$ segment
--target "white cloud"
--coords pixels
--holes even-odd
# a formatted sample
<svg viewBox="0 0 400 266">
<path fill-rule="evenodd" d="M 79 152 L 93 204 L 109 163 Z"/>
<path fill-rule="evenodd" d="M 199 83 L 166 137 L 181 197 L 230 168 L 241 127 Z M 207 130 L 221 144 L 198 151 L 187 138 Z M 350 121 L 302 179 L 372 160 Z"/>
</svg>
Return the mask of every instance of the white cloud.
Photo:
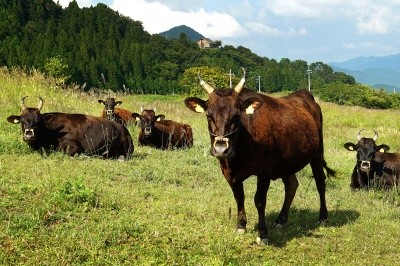
<svg viewBox="0 0 400 266">
<path fill-rule="evenodd" d="M 341 20 L 345 18 L 354 23 L 354 27 L 360 35 L 373 34 L 385 34 L 394 28 L 399 28 L 400 16 L 398 13 L 398 8 L 400 4 L 400 0 L 384 0 L 380 1 L 370 0 L 310 0 L 306 1 L 302 0 L 273 0 L 266 4 L 274 15 L 278 17 L 284 17 L 294 22 L 298 21 L 299 18 L 304 19 L 310 19 L 322 21 L 332 21 Z"/>
<path fill-rule="evenodd" d="M 349 49 L 355 49 L 355 44 L 353 43 L 344 43 L 343 46 L 344 48 Z"/>
<path fill-rule="evenodd" d="M 266 3 L 274 14 L 279 16 L 295 18 L 305 18 L 312 19 L 324 17 L 325 19 L 329 15 L 335 15 L 334 8 L 346 2 L 345 0 L 310 0 L 306 1 L 298 0 L 284 0 L 286 1 L 278 0 L 273 0 Z"/>
<path fill-rule="evenodd" d="M 244 29 L 235 18 L 226 13 L 214 12 L 206 12 L 203 8 L 185 12 L 172 10 L 167 6 L 158 2 L 147 2 L 143 0 L 114 0 L 110 7 L 122 14 L 143 22 L 143 25 L 146 31 L 153 34 L 168 30 L 173 27 L 181 25 L 186 25 L 190 27 L 209 38 L 219 38 L 241 36 L 245 34 Z"/>
<path fill-rule="evenodd" d="M 282 37 L 289 36 L 302 36 L 307 35 L 307 31 L 305 28 L 301 28 L 297 30 L 293 28 L 289 28 L 287 32 L 278 29 L 276 28 L 270 27 L 262 23 L 256 22 L 248 22 L 247 24 L 246 22 L 246 27 L 250 32 L 261 35 L 266 36 Z"/>
<path fill-rule="evenodd" d="M 366 11 L 358 17 L 357 28 L 358 33 L 363 34 L 384 34 L 388 32 L 389 24 L 392 19 L 391 16 L 392 16 L 391 11 L 384 7 L 376 7 Z"/>
</svg>

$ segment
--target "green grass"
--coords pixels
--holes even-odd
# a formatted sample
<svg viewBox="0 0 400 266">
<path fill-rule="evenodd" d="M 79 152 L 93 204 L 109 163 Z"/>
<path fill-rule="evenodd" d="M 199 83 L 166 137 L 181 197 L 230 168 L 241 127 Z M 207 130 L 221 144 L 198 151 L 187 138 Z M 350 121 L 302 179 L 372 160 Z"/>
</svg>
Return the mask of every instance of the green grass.
<svg viewBox="0 0 400 266">
<path fill-rule="evenodd" d="M 184 106 L 182 96 L 117 95 L 123 102 L 122 107 L 138 113 L 141 106 L 156 106 L 158 113 L 164 113 L 167 118 L 191 124 L 194 131 L 194 148 L 181 151 L 162 151 L 136 145 L 138 129 L 133 126 L 129 129 L 135 141 L 134 159 L 125 162 L 98 159 L 82 156 L 71 158 L 60 153 L 52 153 L 47 159 L 30 151 L 21 139 L 20 126 L 7 123 L 6 117 L 20 112 L 19 99 L 28 94 L 27 104 L 37 106 L 36 95 L 44 98 L 43 112 L 60 111 L 99 115 L 103 107 L 96 100 L 106 96 L 93 93 L 81 93 L 74 89 L 60 90 L 53 88 L 38 72 L 28 76 L 16 71 L 11 73 L 0 68 L 0 102 L 2 107 L 0 121 L 0 264 L 5 265 L 396 265 L 399 259 L 398 248 L 400 244 L 400 196 L 396 189 L 387 192 L 376 190 L 352 192 L 349 187 L 351 171 L 354 165 L 355 154 L 342 148 L 345 142 L 356 141 L 356 133 L 361 128 L 378 130 L 379 136 L 378 142 L 387 144 L 395 151 L 400 152 L 399 110 L 369 110 L 357 107 L 346 107 L 320 102 L 324 116 L 325 155 L 329 166 L 338 171 L 337 177 L 328 180 L 327 201 L 330 221 L 324 226 L 317 225 L 319 199 L 308 166 L 298 174 L 300 185 L 291 209 L 288 224 L 279 230 L 273 224 L 283 203 L 283 186 L 281 181 L 272 182 L 268 196 L 267 215 L 269 234 L 269 246 L 255 245 L 257 213 L 253 203 L 256 182 L 253 176 L 245 182 L 248 233 L 239 236 L 235 234 L 235 203 L 230 189 L 222 175 L 216 159 L 209 155 L 209 139 L 204 116 L 192 112 Z"/>
</svg>

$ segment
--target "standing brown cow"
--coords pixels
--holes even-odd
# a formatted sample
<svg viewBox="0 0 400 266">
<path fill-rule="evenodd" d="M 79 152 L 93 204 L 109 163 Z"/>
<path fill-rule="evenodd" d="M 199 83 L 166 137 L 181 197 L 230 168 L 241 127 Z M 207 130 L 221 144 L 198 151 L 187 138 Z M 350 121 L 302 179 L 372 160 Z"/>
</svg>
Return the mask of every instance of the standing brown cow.
<svg viewBox="0 0 400 266">
<path fill-rule="evenodd" d="M 214 88 L 205 82 L 199 74 L 200 83 L 208 94 L 208 100 L 203 100 L 196 97 L 190 97 L 185 99 L 186 106 L 193 111 L 206 114 L 211 144 L 211 155 L 219 160 L 221 169 L 233 192 L 237 205 L 237 231 L 241 233 L 246 231 L 247 220 L 245 211 L 243 181 L 252 175 L 257 175 L 257 189 L 254 200 L 258 213 L 258 234 L 257 243 L 266 243 L 268 235 L 265 218 L 266 198 L 271 180 L 281 178 L 285 187 L 285 199 L 281 210 L 276 220 L 278 226 L 287 223 L 289 210 L 298 186 L 298 182 L 295 174 L 308 164 L 311 166 L 319 196 L 320 204 L 319 221 L 324 222 L 328 217 L 325 195 L 326 187 L 324 167 L 331 176 L 335 172 L 327 167 L 324 157 L 322 122 L 322 115 L 320 107 L 308 91 L 302 90 L 280 98 L 274 98 L 263 95 L 244 88 L 245 78 L 245 72 L 243 68 L 244 76 L 234 89 L 222 89 Z"/>
<path fill-rule="evenodd" d="M 42 148 L 47 153 L 51 150 L 56 150 L 61 151 L 71 156 L 82 153 L 88 155 L 93 155 L 108 158 L 129 159 L 134 151 L 134 148 L 131 136 L 127 128 L 117 123 L 98 117 L 80 114 L 56 113 L 58 112 L 40 114 L 43 104 L 43 100 L 39 96 L 39 103 L 37 108 L 26 107 L 24 103 L 26 96 L 21 99 L 21 107 L 22 111 L 20 115 L 12 115 L 7 118 L 7 121 L 14 124 L 20 123 L 23 135 L 23 139 L 33 150 L 42 151 Z"/>
<path fill-rule="evenodd" d="M 180 123 L 170 120 L 165 120 L 165 116 L 163 114 L 157 115 L 155 114 L 155 110 L 151 109 L 143 109 L 142 107 L 141 114 L 133 113 L 134 118 L 140 121 L 140 131 L 138 140 L 139 144 L 148 146 L 152 146 L 159 149 L 188 148 L 193 147 L 193 137 L 192 128 L 187 124 Z"/>
</svg>

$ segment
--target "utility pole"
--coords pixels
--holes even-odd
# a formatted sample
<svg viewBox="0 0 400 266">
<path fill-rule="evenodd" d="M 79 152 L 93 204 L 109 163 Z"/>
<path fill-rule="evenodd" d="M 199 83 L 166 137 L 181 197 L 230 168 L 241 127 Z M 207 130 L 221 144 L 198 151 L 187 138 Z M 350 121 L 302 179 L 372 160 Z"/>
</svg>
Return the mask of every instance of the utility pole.
<svg viewBox="0 0 400 266">
<path fill-rule="evenodd" d="M 311 80 L 310 75 L 311 77 L 312 70 L 310 70 L 310 66 L 308 64 L 307 74 L 308 72 L 308 91 L 311 91 Z"/>
<path fill-rule="evenodd" d="M 256 81 L 258 81 L 258 93 L 260 93 L 261 92 L 260 87 L 261 81 L 261 77 L 259 74 L 256 78 Z"/>
<path fill-rule="evenodd" d="M 230 69 L 229 72 L 228 76 L 229 75 L 230 84 L 230 88 L 232 88 L 232 76 L 235 76 L 234 72 Z"/>
</svg>

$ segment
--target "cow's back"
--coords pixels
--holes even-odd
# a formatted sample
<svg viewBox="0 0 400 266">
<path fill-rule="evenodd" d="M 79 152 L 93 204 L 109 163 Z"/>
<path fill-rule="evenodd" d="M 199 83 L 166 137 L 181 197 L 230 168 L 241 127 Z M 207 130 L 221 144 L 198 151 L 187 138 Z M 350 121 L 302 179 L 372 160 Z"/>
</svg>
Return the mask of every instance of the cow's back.
<svg viewBox="0 0 400 266">
<path fill-rule="evenodd" d="M 115 108 L 115 111 L 117 118 L 120 120 L 116 122 L 120 122 L 121 124 L 128 125 L 129 123 L 133 123 L 136 121 L 133 119 L 132 112 L 129 111 L 125 109 L 119 108 Z"/>
</svg>

